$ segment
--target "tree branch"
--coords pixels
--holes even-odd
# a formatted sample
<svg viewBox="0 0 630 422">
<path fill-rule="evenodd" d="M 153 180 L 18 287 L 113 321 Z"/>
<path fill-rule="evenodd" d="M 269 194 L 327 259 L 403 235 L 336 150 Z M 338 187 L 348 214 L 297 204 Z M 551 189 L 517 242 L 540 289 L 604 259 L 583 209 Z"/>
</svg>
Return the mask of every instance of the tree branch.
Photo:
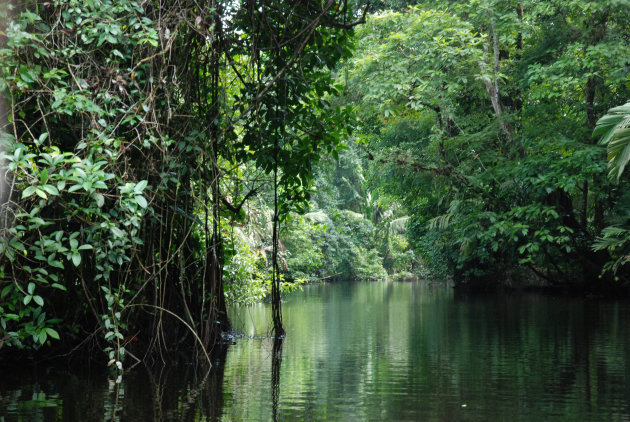
<svg viewBox="0 0 630 422">
<path fill-rule="evenodd" d="M 338 28 L 346 30 L 352 29 L 354 27 L 366 23 L 366 18 L 369 8 L 369 4 L 367 4 L 362 13 L 361 17 L 357 20 L 353 22 L 347 23 L 341 23 L 334 20 L 323 19 L 323 25 L 329 27 Z"/>
<path fill-rule="evenodd" d="M 247 200 L 258 192 L 258 189 L 252 189 L 246 194 L 238 205 L 239 206 L 235 206 L 225 199 L 225 197 L 221 197 L 221 202 L 225 205 L 228 210 L 235 214 L 239 214 L 242 207 Z"/>
</svg>

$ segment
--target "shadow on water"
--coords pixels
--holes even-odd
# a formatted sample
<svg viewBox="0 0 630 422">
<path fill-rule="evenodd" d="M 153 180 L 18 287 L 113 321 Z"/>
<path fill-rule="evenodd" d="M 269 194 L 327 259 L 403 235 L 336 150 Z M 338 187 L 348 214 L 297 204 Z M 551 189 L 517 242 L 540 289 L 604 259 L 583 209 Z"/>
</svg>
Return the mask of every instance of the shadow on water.
<svg viewBox="0 0 630 422">
<path fill-rule="evenodd" d="M 206 383 L 205 394 L 205 400 L 204 407 L 209 421 L 217 421 L 221 419 L 223 404 L 223 390 L 225 367 L 225 363 L 228 350 L 228 345 L 220 345 L 220 349 L 214 351 L 214 366 L 209 374 L 209 378 Z"/>
<path fill-rule="evenodd" d="M 184 421 L 198 421 L 203 415 L 203 420 L 216 421 L 221 419 L 223 403 L 223 388 L 225 361 L 228 348 L 226 345 L 220 345 L 212 352 L 213 366 L 209 369 L 204 365 L 188 365 L 164 366 L 156 370 L 146 370 L 153 397 L 153 415 L 129 415 L 122 420 Z M 141 383 L 130 380 L 141 389 Z M 132 408 L 137 407 L 130 403 Z M 143 406 L 137 406 L 140 410 Z"/>
<path fill-rule="evenodd" d="M 206 365 L 175 364 L 153 367 L 139 366 L 120 377 L 114 377 L 106 371 L 83 368 L 37 368 L 12 372 L 4 370 L 0 381 L 0 422 L 21 421 L 25 422 L 34 421 L 196 421 L 200 420 L 217 421 L 221 419 L 223 404 L 223 389 L 225 361 L 227 347 L 215 348 L 213 355 L 213 367 L 209 370 Z"/>
</svg>

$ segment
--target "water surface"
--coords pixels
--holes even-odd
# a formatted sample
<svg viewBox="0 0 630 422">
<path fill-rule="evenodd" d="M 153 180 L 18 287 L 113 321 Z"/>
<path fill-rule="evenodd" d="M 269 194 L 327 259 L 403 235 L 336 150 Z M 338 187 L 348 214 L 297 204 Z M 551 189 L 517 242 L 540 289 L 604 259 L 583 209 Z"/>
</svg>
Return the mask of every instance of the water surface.
<svg viewBox="0 0 630 422">
<path fill-rule="evenodd" d="M 271 327 L 269 305 L 237 308 L 231 310 L 234 327 L 246 335 L 229 348 L 225 360 L 209 373 L 202 373 L 191 365 L 163 368 L 159 371 L 138 367 L 116 382 L 105 375 L 51 370 L 0 379 L 0 421 L 141 420 L 380 420 L 469 421 L 630 421 L 630 303 L 527 295 L 457 297 L 449 287 L 422 282 L 402 283 L 382 282 L 374 283 L 344 283 L 309 286 L 284 298 L 283 313 L 287 335 L 280 348 L 267 335 Z"/>
</svg>

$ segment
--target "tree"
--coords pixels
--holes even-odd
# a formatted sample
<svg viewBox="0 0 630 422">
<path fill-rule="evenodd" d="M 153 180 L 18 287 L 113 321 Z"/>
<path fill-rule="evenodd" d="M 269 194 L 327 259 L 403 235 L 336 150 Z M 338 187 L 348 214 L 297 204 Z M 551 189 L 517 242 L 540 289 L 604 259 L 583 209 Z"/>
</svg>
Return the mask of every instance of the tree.
<svg viewBox="0 0 630 422">
<path fill-rule="evenodd" d="M 358 49 L 348 70 L 349 101 L 360 102 L 360 131 L 365 135 L 367 153 L 374 170 L 388 192 L 397 194 L 411 214 L 409 225 L 412 244 L 424 255 L 426 265 L 437 274 L 453 273 L 458 283 L 515 284 L 521 281 L 548 285 L 570 283 L 591 289 L 607 257 L 590 249 L 621 197 L 602 174 L 601 148 L 593 144 L 591 133 L 596 121 L 592 117 L 627 94 L 627 67 L 619 60 L 626 45 L 628 13 L 615 2 L 561 1 L 543 5 L 536 2 L 500 2 L 481 0 L 470 3 L 430 2 L 399 12 L 387 12 L 372 16 L 359 32 Z"/>
<path fill-rule="evenodd" d="M 272 174 L 278 199 L 274 233 L 283 214 L 309 196 L 312 164 L 322 155 L 335 152 L 345 131 L 342 121 L 348 110 L 331 107 L 326 98 L 336 91 L 330 78 L 331 68 L 349 52 L 345 35 L 357 22 L 343 2 L 279 1 L 213 1 L 202 5 L 184 0 L 155 5 L 126 1 L 92 0 L 20 5 L 7 27 L 6 48 L 2 48 L 2 88 L 9 101 L 4 160 L 14 177 L 10 201 L 3 205 L 2 264 L 0 323 L 0 345 L 30 349 L 43 348 L 49 338 L 63 338 L 62 349 L 84 342 L 81 332 L 99 333 L 111 364 L 121 368 L 124 355 L 149 356 L 150 352 L 197 344 L 203 352 L 221 339 L 222 332 L 228 330 L 223 272 L 226 261 L 225 242 L 231 243 L 225 228 L 242 221 L 246 202 L 259 193 Z"/>
</svg>

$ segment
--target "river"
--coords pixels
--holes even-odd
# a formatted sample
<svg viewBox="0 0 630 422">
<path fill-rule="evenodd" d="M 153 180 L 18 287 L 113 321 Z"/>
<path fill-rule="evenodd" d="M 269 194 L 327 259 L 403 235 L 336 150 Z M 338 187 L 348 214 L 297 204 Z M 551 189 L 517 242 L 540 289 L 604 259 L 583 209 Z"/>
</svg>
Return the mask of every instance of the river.
<svg viewBox="0 0 630 422">
<path fill-rule="evenodd" d="M 269 304 L 235 308 L 230 311 L 235 328 L 242 333 L 210 373 L 202 373 L 190 364 L 149 370 L 139 365 L 117 381 L 98 371 L 49 368 L 5 374 L 0 380 L 0 421 L 141 421 L 268 420 L 505 421 L 630 421 L 630 303 L 528 294 L 459 296 L 446 286 L 424 282 L 378 282 L 311 285 L 284 298 L 283 315 L 287 335 L 279 349 L 267 335 L 271 328 Z"/>
</svg>

